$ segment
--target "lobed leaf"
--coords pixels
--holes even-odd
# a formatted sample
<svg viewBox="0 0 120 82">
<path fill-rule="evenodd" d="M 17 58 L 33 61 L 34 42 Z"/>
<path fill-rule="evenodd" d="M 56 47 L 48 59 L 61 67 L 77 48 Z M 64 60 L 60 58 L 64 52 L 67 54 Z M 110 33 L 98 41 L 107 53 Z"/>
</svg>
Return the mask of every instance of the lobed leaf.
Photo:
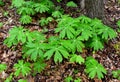
<svg viewBox="0 0 120 82">
<path fill-rule="evenodd" d="M 12 4 L 13 6 L 18 8 L 22 6 L 25 2 L 24 0 L 12 0 Z"/>
<path fill-rule="evenodd" d="M 43 43 L 39 43 L 35 42 L 37 43 L 32 43 L 28 42 L 25 46 L 25 49 L 24 47 L 25 50 L 23 50 L 25 54 L 25 56 L 29 57 L 30 55 L 30 59 L 36 61 L 37 59 L 38 58 L 42 56 L 43 56 L 43 51 L 45 48 L 46 44 Z M 28 49 L 26 49 L 26 48 L 27 48 Z"/>
<path fill-rule="evenodd" d="M 110 38 L 111 39 L 115 38 L 117 35 L 117 34 L 114 30 L 107 26 L 103 26 L 105 27 L 98 30 L 98 34 L 101 34 L 103 39 L 107 39 L 106 40 Z"/>
<path fill-rule="evenodd" d="M 34 5 L 35 11 L 38 12 L 43 13 L 49 10 L 49 8 L 45 5 L 41 3 L 37 3 L 35 4 Z"/>
<path fill-rule="evenodd" d="M 68 1 L 66 5 L 69 7 L 77 7 L 77 4 L 72 1 L 69 1 L 69 3 Z"/>
<path fill-rule="evenodd" d="M 80 38 L 75 38 L 71 40 L 71 43 L 73 47 L 72 49 L 72 53 L 73 53 L 77 52 L 75 51 L 82 52 L 82 49 L 85 47 L 83 42 L 80 40 L 78 39 Z"/>
<path fill-rule="evenodd" d="M 23 24 L 28 24 L 32 22 L 32 18 L 28 15 L 23 15 L 22 17 L 21 15 L 20 22 Z"/>
<path fill-rule="evenodd" d="M 21 7 L 17 10 L 18 14 L 23 15 L 34 15 L 35 13 L 34 9 L 29 7 Z"/>
<path fill-rule="evenodd" d="M 79 55 L 73 54 L 71 58 L 70 57 L 70 62 L 74 62 L 79 63 L 79 64 L 84 63 L 84 58 L 83 58 Z"/>
<path fill-rule="evenodd" d="M 79 20 L 77 19 L 73 19 L 75 18 L 70 17 L 67 15 L 63 15 L 61 19 L 60 19 L 56 29 L 55 30 L 56 34 L 57 33 L 59 32 L 59 34 L 60 32 L 59 37 L 63 39 L 63 38 L 67 37 L 65 38 L 72 39 L 74 37 L 76 32 L 75 31 L 75 27 L 79 26 L 78 25 Z M 74 20 L 76 21 L 73 21 Z"/>
<path fill-rule="evenodd" d="M 30 65 L 31 64 L 27 62 L 23 63 L 25 62 L 23 60 L 19 60 L 18 63 L 14 64 L 15 71 L 14 75 L 15 73 L 15 76 L 19 76 L 21 73 L 24 77 L 25 76 L 29 74 L 31 70 Z"/>
<path fill-rule="evenodd" d="M 80 21 L 80 23 L 84 24 L 88 24 L 91 23 L 92 20 L 90 18 L 83 15 L 78 18 Z"/>
<path fill-rule="evenodd" d="M 43 60 L 44 60 L 41 56 L 40 60 L 39 58 L 37 62 L 34 62 L 33 67 L 34 71 L 37 73 L 39 73 L 45 69 L 46 65 L 46 62 L 45 64 Z"/>
<path fill-rule="evenodd" d="M 65 78 L 65 82 L 70 82 L 74 79 L 70 76 L 69 76 Z"/>
<path fill-rule="evenodd" d="M 88 76 L 92 79 L 97 76 L 99 80 L 100 79 L 104 78 L 104 76 L 102 75 L 107 73 L 104 67 L 100 64 L 93 58 L 91 57 L 87 57 L 86 62 L 85 61 L 86 68 L 85 72 L 90 75 Z"/>
<path fill-rule="evenodd" d="M 104 48 L 103 44 L 100 40 L 99 37 L 94 37 L 92 40 L 91 44 L 90 42 L 90 47 L 94 49 L 95 50 L 99 50 L 100 48 L 100 50 Z"/>
<path fill-rule="evenodd" d="M 113 77 L 118 79 L 119 81 L 120 79 L 120 69 L 112 71 L 112 73 Z"/>
<path fill-rule="evenodd" d="M 16 45 L 20 42 L 25 43 L 26 41 L 26 36 L 25 35 L 26 29 L 22 28 L 24 27 L 18 26 L 20 27 L 12 27 L 14 28 L 10 29 L 9 33 L 9 37 L 5 40 L 4 39 L 4 44 L 5 44 L 9 47 L 13 46 L 11 45 Z"/>
<path fill-rule="evenodd" d="M 59 11 L 54 11 L 53 13 L 52 11 L 52 16 L 56 18 L 58 18 L 62 17 L 62 13 Z"/>
<path fill-rule="evenodd" d="M 51 58 L 52 57 L 54 57 L 54 61 L 55 63 L 60 62 L 62 62 L 63 58 L 64 56 L 64 58 L 68 58 L 69 54 L 66 48 L 64 47 L 62 47 L 64 46 L 59 43 L 61 42 L 54 40 L 56 41 L 52 41 L 48 44 L 50 45 L 47 51 L 45 52 L 44 56 L 47 60 Z"/>
</svg>

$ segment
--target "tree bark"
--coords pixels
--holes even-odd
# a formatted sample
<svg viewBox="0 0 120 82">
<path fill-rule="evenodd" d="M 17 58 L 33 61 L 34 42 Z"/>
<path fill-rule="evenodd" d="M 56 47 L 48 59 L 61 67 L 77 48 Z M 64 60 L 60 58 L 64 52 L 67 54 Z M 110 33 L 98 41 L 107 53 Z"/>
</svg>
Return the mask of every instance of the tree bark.
<svg viewBox="0 0 120 82">
<path fill-rule="evenodd" d="M 91 18 L 95 18 L 96 17 L 104 21 L 104 4 L 103 0 L 85 0 L 85 3 L 86 15 Z"/>
</svg>

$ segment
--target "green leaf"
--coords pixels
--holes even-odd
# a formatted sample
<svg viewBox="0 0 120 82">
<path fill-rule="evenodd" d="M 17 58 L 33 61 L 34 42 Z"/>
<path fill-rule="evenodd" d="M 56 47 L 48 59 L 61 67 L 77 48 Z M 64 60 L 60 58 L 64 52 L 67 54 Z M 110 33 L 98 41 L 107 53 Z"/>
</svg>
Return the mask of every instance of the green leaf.
<svg viewBox="0 0 120 82">
<path fill-rule="evenodd" d="M 79 55 L 73 54 L 71 58 L 70 57 L 70 62 L 74 62 L 79 63 L 79 64 L 84 63 L 84 58 L 83 58 Z"/>
<path fill-rule="evenodd" d="M 55 51 L 55 49 L 51 49 L 47 51 L 44 55 L 44 56 L 47 60 L 51 58 Z"/>
<path fill-rule="evenodd" d="M 8 37 L 8 39 L 7 37 L 4 41 L 4 44 L 8 46 L 6 47 L 11 47 L 13 45 L 17 45 L 18 43 L 18 41 L 16 39 Z"/>
<path fill-rule="evenodd" d="M 73 53 L 77 52 L 75 51 L 82 52 L 82 50 L 85 46 L 82 41 L 78 38 L 75 38 L 71 40 L 71 44 L 73 45 L 72 52 Z"/>
<path fill-rule="evenodd" d="M 80 78 L 78 78 L 73 81 L 75 82 L 82 82 Z"/>
<path fill-rule="evenodd" d="M 48 46 L 49 46 L 47 51 L 45 52 L 44 56 L 47 60 L 51 58 L 53 56 L 54 57 L 54 61 L 55 63 L 60 62 L 62 62 L 63 58 L 68 58 L 69 54 L 66 48 L 62 45 L 61 44 L 59 41 L 58 39 L 58 41 L 54 40 L 55 41 L 51 41 Z"/>
<path fill-rule="evenodd" d="M 14 27 L 11 29 L 10 29 L 9 33 L 9 37 L 4 40 L 4 44 L 5 44 L 9 47 L 13 46 L 11 45 L 16 45 L 20 42 L 25 43 L 26 41 L 26 34 L 25 36 L 26 29 L 22 28 L 24 27 L 18 26 L 20 27 Z"/>
<path fill-rule="evenodd" d="M 99 63 L 91 56 L 90 56 L 86 58 L 85 65 L 89 67 L 89 65 L 93 64 L 91 65 L 97 65 Z"/>
<path fill-rule="evenodd" d="M 51 17 L 47 17 L 49 18 L 41 18 L 41 20 L 39 22 L 41 26 L 47 25 L 47 24 L 53 20 L 53 18 Z"/>
<path fill-rule="evenodd" d="M 90 42 L 90 47 L 94 49 L 95 50 L 99 50 L 100 48 L 100 50 L 104 48 L 103 44 L 100 40 L 99 37 L 94 37 L 92 40 L 91 44 Z"/>
<path fill-rule="evenodd" d="M 0 72 L 1 72 L 7 69 L 7 65 L 5 64 L 0 64 Z"/>
<path fill-rule="evenodd" d="M 46 20 L 46 21 L 50 22 L 54 19 L 52 17 L 48 17 Z"/>
<path fill-rule="evenodd" d="M 12 72 L 6 79 L 5 82 L 12 82 L 13 74 Z"/>
<path fill-rule="evenodd" d="M 107 40 L 108 39 L 110 38 L 111 39 L 115 38 L 117 35 L 117 34 L 114 30 L 109 27 L 105 25 L 104 28 L 102 28 L 98 30 L 98 34 L 102 34 L 102 38 Z"/>
<path fill-rule="evenodd" d="M 27 82 L 27 80 L 21 79 L 19 79 L 18 82 Z"/>
<path fill-rule="evenodd" d="M 58 18 L 62 17 L 62 13 L 59 11 L 54 11 L 53 13 L 52 11 L 52 16 L 56 18 Z"/>
<path fill-rule="evenodd" d="M 28 31 L 25 32 L 26 38 L 27 40 L 26 41 L 30 42 L 34 41 L 34 37 L 32 32 Z"/>
<path fill-rule="evenodd" d="M 52 13 L 49 11 L 53 11 L 54 7 L 55 7 L 53 2 L 50 0 L 41 0 L 40 3 L 44 5 L 48 8 L 49 8 L 49 9 L 48 13 Z"/>
<path fill-rule="evenodd" d="M 46 18 L 41 18 L 41 20 L 39 22 L 41 26 L 43 26 L 48 24 L 48 20 L 47 22 Z"/>
<path fill-rule="evenodd" d="M 119 33 L 120 31 L 120 20 L 118 20 L 116 24 L 117 24 L 118 28 L 119 29 L 117 29 Z M 120 0 L 119 1 L 120 3 Z"/>
<path fill-rule="evenodd" d="M 18 8 L 22 6 L 25 2 L 24 0 L 12 0 L 12 4 L 13 6 Z"/>
<path fill-rule="evenodd" d="M 35 13 L 33 9 L 34 8 L 26 7 L 21 7 L 17 10 L 18 14 L 23 15 L 34 15 Z"/>
<path fill-rule="evenodd" d="M 28 15 L 22 15 L 20 19 L 20 22 L 23 24 L 28 24 L 32 22 L 32 18 Z"/>
<path fill-rule="evenodd" d="M 68 1 L 66 5 L 69 7 L 77 7 L 77 4 L 72 1 L 69 1 L 69 3 Z"/>
<path fill-rule="evenodd" d="M 3 6 L 4 4 L 5 3 L 1 0 L 0 1 L 0 6 Z"/>
<path fill-rule="evenodd" d="M 48 38 L 48 42 L 53 43 L 60 40 L 61 39 L 57 36 L 52 36 Z"/>
<path fill-rule="evenodd" d="M 80 21 L 80 23 L 87 24 L 91 23 L 92 20 L 90 18 L 83 15 L 78 18 Z"/>
<path fill-rule="evenodd" d="M 80 57 L 82 56 L 77 56 L 76 58 L 76 62 L 80 63 L 78 64 L 84 63 L 84 58 Z"/>
<path fill-rule="evenodd" d="M 25 45 L 25 49 L 24 47 L 25 50 L 23 50 L 25 54 L 26 57 L 29 57 L 30 55 L 30 59 L 36 61 L 37 59 L 38 58 L 42 56 L 43 56 L 43 51 L 46 45 L 47 44 L 41 43 L 36 43 L 38 42 L 34 43 L 29 42 Z M 26 48 L 27 48 L 28 49 L 26 49 Z"/>
<path fill-rule="evenodd" d="M 55 63 L 58 62 L 62 62 L 63 59 L 62 56 L 58 50 L 55 51 L 54 59 Z"/>
<path fill-rule="evenodd" d="M 44 60 L 41 56 L 41 58 L 39 58 L 39 60 L 33 64 L 34 66 L 34 68 L 33 68 L 36 73 L 39 73 L 45 69 L 46 65 L 44 62 Z"/>
<path fill-rule="evenodd" d="M 120 19 L 119 21 L 118 19 L 117 24 L 119 27 L 120 29 Z"/>
<path fill-rule="evenodd" d="M 24 6 L 26 7 L 33 8 L 35 6 L 33 5 L 37 3 L 36 2 L 32 0 L 28 0 L 30 1 L 25 1 Z"/>
<path fill-rule="evenodd" d="M 74 79 L 70 76 L 69 76 L 65 78 L 65 82 L 70 82 Z"/>
<path fill-rule="evenodd" d="M 57 0 L 57 2 L 63 1 L 61 0 Z"/>
<path fill-rule="evenodd" d="M 113 77 L 118 79 L 119 81 L 120 79 L 120 69 L 112 71 L 112 73 Z"/>
<path fill-rule="evenodd" d="M 34 32 L 30 32 L 32 33 L 30 34 L 33 38 L 35 42 L 44 42 L 46 40 L 45 35 L 40 32 L 36 31 L 32 31 Z M 27 37 L 29 37 L 28 35 Z"/>
<path fill-rule="evenodd" d="M 92 20 L 90 26 L 92 26 L 94 28 L 99 28 L 104 27 L 104 26 L 101 20 L 100 20 L 96 18 Z"/>
<path fill-rule="evenodd" d="M 79 23 L 78 19 L 73 19 L 73 18 L 66 15 L 62 16 L 62 17 L 59 21 L 56 29 L 55 30 L 56 33 L 60 32 L 60 36 L 59 34 L 60 38 L 64 39 L 63 38 L 67 37 L 68 39 L 72 39 L 75 35 L 76 31 L 75 33 L 75 28 L 74 27 L 78 26 L 78 21 Z M 74 20 L 74 21 L 73 22 L 73 20 Z"/>
<path fill-rule="evenodd" d="M 30 63 L 26 62 L 25 61 L 25 64 L 23 60 L 19 60 L 18 63 L 14 64 L 15 71 L 14 75 L 15 73 L 15 76 L 19 76 L 21 73 L 23 76 L 27 76 L 30 72 L 31 70 L 30 66 Z"/>
<path fill-rule="evenodd" d="M 87 41 L 89 38 L 93 36 L 92 28 L 88 25 L 86 24 L 80 24 L 80 26 L 79 24 L 80 28 L 78 28 L 77 33 L 78 36 L 80 33 L 80 36 L 78 37 L 79 39 L 84 41 L 85 39 Z"/>
<path fill-rule="evenodd" d="M 49 11 L 49 10 L 48 6 L 45 5 L 41 3 L 37 3 L 33 6 L 35 7 L 35 11 L 38 12 L 43 13 L 47 11 Z"/>
<path fill-rule="evenodd" d="M 62 62 L 63 58 L 64 56 L 64 58 L 68 58 L 69 54 L 64 47 L 60 46 L 59 47 L 55 46 L 57 47 L 51 47 L 51 49 L 47 51 L 44 55 L 45 58 L 50 59 L 54 54 L 54 61 L 55 63 L 60 62 Z"/>
<path fill-rule="evenodd" d="M 97 76 L 99 80 L 100 79 L 104 78 L 104 76 L 102 75 L 107 73 L 104 67 L 100 64 L 93 58 L 91 57 L 87 57 L 86 62 L 85 61 L 86 68 L 85 72 L 90 75 L 88 76 L 92 79 Z"/>
<path fill-rule="evenodd" d="M 69 54 L 65 48 L 63 47 L 59 47 L 58 49 L 61 54 L 62 54 L 64 58 L 68 58 Z"/>
<path fill-rule="evenodd" d="M 75 30 L 71 27 L 68 27 L 67 26 L 60 28 L 56 28 L 56 32 L 60 32 L 60 38 L 64 38 L 67 37 L 69 39 L 73 38 L 75 34 Z"/>
<path fill-rule="evenodd" d="M 71 44 L 71 40 L 61 40 L 60 43 L 66 50 L 67 48 L 67 51 L 71 52 L 72 48 L 73 50 L 74 45 Z"/>
</svg>

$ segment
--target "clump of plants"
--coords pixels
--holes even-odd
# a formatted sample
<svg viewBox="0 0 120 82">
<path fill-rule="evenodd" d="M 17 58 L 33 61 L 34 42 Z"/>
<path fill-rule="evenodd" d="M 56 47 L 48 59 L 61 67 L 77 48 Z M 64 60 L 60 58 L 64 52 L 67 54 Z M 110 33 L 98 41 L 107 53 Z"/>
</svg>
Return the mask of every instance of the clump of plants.
<svg viewBox="0 0 120 82">
<path fill-rule="evenodd" d="M 32 17 L 30 17 L 38 13 L 45 13 L 46 12 L 51 13 L 54 9 L 54 5 L 52 1 L 50 0 L 42 0 L 38 1 L 34 0 L 36 1 L 32 0 L 28 1 L 24 0 L 13 0 L 12 2 L 12 6 L 17 8 L 17 12 L 20 16 L 21 14 L 20 21 L 22 24 L 28 24 L 32 22 Z"/>
<path fill-rule="evenodd" d="M 33 61 L 32 66 L 34 67 L 30 67 L 31 63 L 24 61 L 24 58 L 23 60 L 19 60 L 18 63 L 15 64 L 14 67 L 16 70 L 14 74 L 15 76 L 19 76 L 21 73 L 23 76 L 27 76 L 31 72 L 32 68 L 34 69 L 35 73 L 39 73 L 44 69 L 45 69 L 46 64 L 45 64 L 44 60 L 49 60 L 52 58 L 53 58 L 55 63 L 62 62 L 64 58 L 70 60 L 70 62 L 74 62 L 80 64 L 84 64 L 85 62 L 86 68 L 86 73 L 88 73 L 90 78 L 93 78 L 97 76 L 99 79 L 103 78 L 103 73 L 106 74 L 106 72 L 103 66 L 96 61 L 96 60 L 91 57 L 87 57 L 87 58 L 86 62 L 85 60 L 81 55 L 76 53 L 77 52 L 83 53 L 82 52 L 83 48 L 87 48 L 88 47 L 93 48 L 93 50 L 96 50 L 103 49 L 104 45 L 104 42 L 108 40 L 116 37 L 116 33 L 114 30 L 107 26 L 103 24 L 100 20 L 96 19 L 91 19 L 85 16 L 81 16 L 77 18 L 73 18 L 67 15 L 64 15 L 60 18 L 59 18 L 57 27 L 55 29 L 55 33 L 59 34 L 57 35 L 59 36 L 51 36 L 48 38 L 46 38 L 44 33 L 36 31 L 28 31 L 30 30 L 23 28 L 25 27 L 16 27 L 12 28 L 9 32 L 9 36 L 4 42 L 8 47 L 15 46 L 17 46 L 19 42 L 20 43 L 22 44 L 23 48 L 22 50 L 23 54 L 22 56 L 25 58 L 29 58 L 29 61 Z M 89 58 L 90 60 L 90 61 L 88 60 Z M 112 32 L 112 36 L 111 34 Z M 92 69 L 93 67 L 93 71 Z"/>
</svg>

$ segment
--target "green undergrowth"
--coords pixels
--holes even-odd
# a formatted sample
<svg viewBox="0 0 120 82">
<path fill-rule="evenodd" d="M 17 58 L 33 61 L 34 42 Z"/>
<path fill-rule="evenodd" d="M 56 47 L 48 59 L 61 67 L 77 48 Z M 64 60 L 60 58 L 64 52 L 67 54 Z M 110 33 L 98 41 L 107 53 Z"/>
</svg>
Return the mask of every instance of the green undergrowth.
<svg viewBox="0 0 120 82">
<path fill-rule="evenodd" d="M 3 0 L 0 0 L 0 6 L 4 6 L 4 4 Z"/>
<path fill-rule="evenodd" d="M 107 74 L 106 69 L 98 62 L 94 58 L 90 56 L 90 57 L 83 58 L 81 55 L 83 51 L 84 50 L 90 48 L 94 51 L 102 50 L 104 47 L 104 43 L 109 42 L 107 41 L 114 38 L 118 35 L 117 34 L 112 28 L 108 26 L 103 24 L 102 21 L 96 18 L 92 19 L 83 15 L 80 16 L 76 18 L 74 18 L 68 15 L 64 14 L 64 11 L 61 11 L 62 9 L 58 7 L 55 7 L 54 3 L 50 0 L 40 0 L 42 1 L 34 0 L 27 1 L 21 0 L 12 0 L 12 6 L 16 8 L 17 8 L 17 13 L 21 15 L 20 20 L 21 24 L 27 24 L 32 23 L 32 16 L 37 15 L 35 14 L 48 13 L 51 15 L 48 17 L 40 17 L 38 22 L 43 29 L 39 32 L 40 31 L 31 31 L 22 26 L 15 26 L 11 29 L 9 31 L 9 36 L 4 40 L 4 44 L 8 46 L 9 48 L 20 45 L 21 43 L 22 51 L 22 59 L 17 61 L 13 66 L 14 72 L 10 74 L 10 76 L 4 81 L 7 82 L 11 82 L 12 78 L 20 76 L 28 78 L 26 77 L 29 75 L 35 75 L 38 73 L 42 73 L 40 72 L 46 69 L 44 68 L 48 65 L 44 62 L 51 59 L 52 59 L 55 64 L 63 63 L 64 59 L 72 63 L 82 64 L 85 65 L 84 73 L 88 75 L 90 79 L 96 78 L 100 79 L 104 78 L 104 75 Z M 53 21 L 53 20 L 57 22 L 56 26 L 53 30 L 53 35 L 49 36 L 51 37 L 46 37 L 46 32 L 44 32 L 44 29 L 47 29 L 46 31 L 50 30 L 46 28 L 45 28 L 49 23 Z M 71 79 L 73 81 L 72 77 L 70 78 L 66 77 L 66 82 L 70 82 Z M 78 78 L 77 78 L 73 82 L 78 82 L 82 80 Z M 26 82 L 26 80 L 20 78 L 19 82 L 23 82 L 22 81 Z M 69 5 L 74 3 L 70 3 L 66 5 Z M 56 0 L 59 2 L 62 0 Z M 4 68 L 2 69 L 3 71 L 5 67 L 3 64 Z"/>
<path fill-rule="evenodd" d="M 113 77 L 119 80 L 120 80 L 120 69 L 112 71 L 112 73 Z"/>
<path fill-rule="evenodd" d="M 73 77 L 71 76 L 67 76 L 64 81 L 67 82 L 72 82 L 70 81 L 75 82 L 81 82 L 81 79 L 79 78 L 73 79 Z"/>
</svg>

